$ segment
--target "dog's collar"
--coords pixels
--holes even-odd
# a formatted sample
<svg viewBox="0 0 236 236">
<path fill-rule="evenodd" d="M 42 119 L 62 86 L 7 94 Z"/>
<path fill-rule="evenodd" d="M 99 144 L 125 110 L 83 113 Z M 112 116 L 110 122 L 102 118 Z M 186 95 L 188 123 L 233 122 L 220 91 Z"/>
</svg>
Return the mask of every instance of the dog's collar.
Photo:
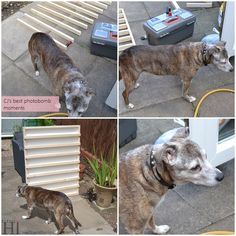
<svg viewBox="0 0 236 236">
<path fill-rule="evenodd" d="M 158 181 L 158 182 L 164 186 L 168 187 L 168 189 L 173 189 L 176 185 L 172 183 L 172 184 L 166 182 L 162 177 L 158 171 L 156 167 L 155 169 L 155 173 L 154 170 L 154 169 L 156 162 L 156 160 L 154 158 L 153 152 L 151 149 L 150 158 L 150 165 L 152 172 L 154 176 Z"/>
<path fill-rule="evenodd" d="M 207 66 L 208 64 L 206 58 L 207 51 L 207 47 L 206 43 L 203 43 L 202 53 L 202 57 L 204 65 Z"/>
</svg>

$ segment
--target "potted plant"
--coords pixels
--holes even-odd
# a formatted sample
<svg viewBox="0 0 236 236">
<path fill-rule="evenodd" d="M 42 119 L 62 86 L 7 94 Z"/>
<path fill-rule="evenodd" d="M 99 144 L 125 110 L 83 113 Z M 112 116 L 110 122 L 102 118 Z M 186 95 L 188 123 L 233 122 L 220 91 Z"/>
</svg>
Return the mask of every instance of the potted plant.
<svg viewBox="0 0 236 236">
<path fill-rule="evenodd" d="M 96 204 L 104 208 L 106 208 L 110 206 L 112 201 L 113 196 L 117 189 L 117 186 L 115 186 L 115 182 L 117 177 L 117 161 L 115 145 L 113 145 L 112 153 L 109 159 L 108 158 L 104 158 L 103 154 L 100 155 L 100 159 L 95 158 L 92 160 L 88 160 L 89 163 L 94 173 L 95 177 L 93 181 L 95 188 L 95 190 L 97 195 Z"/>
</svg>

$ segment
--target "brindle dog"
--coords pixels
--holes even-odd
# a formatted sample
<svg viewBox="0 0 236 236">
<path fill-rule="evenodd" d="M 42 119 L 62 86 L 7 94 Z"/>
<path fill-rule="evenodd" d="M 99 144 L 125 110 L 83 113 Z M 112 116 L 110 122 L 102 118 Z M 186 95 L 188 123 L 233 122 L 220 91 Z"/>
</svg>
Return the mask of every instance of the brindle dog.
<svg viewBox="0 0 236 236">
<path fill-rule="evenodd" d="M 96 94 L 92 89 L 88 87 L 88 83 L 77 66 L 73 62 L 68 55 L 61 50 L 56 44 L 50 36 L 44 33 L 38 32 L 33 34 L 28 44 L 28 48 L 30 53 L 32 62 L 34 66 L 36 76 L 39 76 L 38 61 L 40 60 L 42 64 L 45 71 L 52 82 L 53 88 L 53 95 L 58 96 L 63 100 L 65 96 L 65 101 L 67 109 L 69 116 L 77 117 L 82 115 L 88 108 L 91 98 Z"/>
<path fill-rule="evenodd" d="M 54 213 L 55 217 L 57 223 L 59 228 L 55 233 L 58 234 L 62 233 L 65 227 L 63 220 L 66 216 L 74 223 L 75 227 L 75 233 L 79 233 L 79 226 L 83 226 L 79 222 L 75 217 L 73 212 L 73 208 L 71 200 L 67 196 L 67 195 L 61 192 L 44 189 L 40 187 L 35 187 L 27 185 L 19 186 L 18 187 L 16 194 L 17 197 L 23 197 L 26 199 L 27 203 L 28 214 L 26 216 L 22 216 L 23 219 L 30 219 L 32 211 L 34 206 L 40 207 L 46 209 L 49 216 L 48 220 L 46 222 L 47 224 L 51 223 L 52 219 L 52 212 Z"/>
<path fill-rule="evenodd" d="M 196 98 L 189 96 L 188 92 L 192 78 L 194 77 L 200 67 L 210 64 L 214 64 L 219 69 L 226 72 L 233 71 L 233 68 L 229 61 L 227 52 L 225 46 L 225 42 L 220 42 L 215 45 L 210 45 L 200 42 L 194 43 L 183 43 L 175 45 L 147 46 L 141 45 L 132 47 L 124 50 L 119 59 L 119 79 L 123 79 L 125 89 L 122 94 L 126 105 L 130 108 L 134 108 L 133 104 L 129 102 L 129 95 L 132 90 L 139 87 L 137 80 L 142 72 L 148 72 L 157 75 L 176 75 L 182 80 L 182 96 L 189 102 L 193 102 Z"/>
<path fill-rule="evenodd" d="M 144 145 L 128 152 L 120 155 L 119 174 L 119 212 L 121 221 L 125 227 L 129 234 L 143 234 L 146 227 L 150 228 L 153 233 L 163 234 L 169 231 L 170 227 L 167 225 L 156 226 L 153 215 L 155 211 L 155 207 L 164 199 L 165 194 L 168 190 L 173 188 L 178 184 L 193 183 L 198 185 L 211 186 L 217 185 L 224 177 L 223 173 L 208 162 L 204 150 L 200 147 L 188 137 L 188 130 L 180 130 L 166 143 L 154 145 Z M 169 211 L 176 209 L 167 209 Z"/>
</svg>

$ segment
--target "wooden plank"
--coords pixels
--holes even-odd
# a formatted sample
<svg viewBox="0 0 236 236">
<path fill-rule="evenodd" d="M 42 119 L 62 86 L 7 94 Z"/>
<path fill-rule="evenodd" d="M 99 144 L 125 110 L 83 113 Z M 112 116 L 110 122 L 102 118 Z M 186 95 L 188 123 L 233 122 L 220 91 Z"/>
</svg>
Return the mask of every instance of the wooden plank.
<svg viewBox="0 0 236 236">
<path fill-rule="evenodd" d="M 87 10 L 72 3 L 64 1 L 61 1 L 63 2 L 59 2 L 64 5 L 72 8 L 73 9 L 85 14 L 89 16 L 97 19 L 98 18 L 98 14 L 91 11 Z"/>
<path fill-rule="evenodd" d="M 36 32 L 42 32 L 42 31 L 31 25 L 21 19 L 18 18 L 17 20 L 23 24 L 30 28 Z M 68 47 L 64 44 L 60 42 L 54 38 L 53 39 L 58 46 L 66 50 L 67 48 Z"/>
<path fill-rule="evenodd" d="M 71 161 L 69 162 L 65 161 L 61 161 L 59 162 L 50 162 L 52 163 L 43 162 L 39 164 L 26 164 L 26 168 L 29 169 L 34 168 L 38 168 L 43 166 L 43 167 L 58 166 L 63 165 L 74 164 L 78 164 L 81 162 L 77 161 Z"/>
<path fill-rule="evenodd" d="M 189 3 L 191 2 L 186 2 L 186 6 L 192 8 L 211 8 L 212 6 L 212 2 L 193 2 Z"/>
<path fill-rule="evenodd" d="M 67 182 L 75 180 L 79 180 L 79 176 L 75 177 L 60 179 L 53 180 L 49 179 L 48 181 L 41 181 L 35 182 L 31 181 L 31 184 L 34 186 L 38 186 L 47 184 L 58 183 L 63 182 Z"/>
<path fill-rule="evenodd" d="M 123 24 L 119 24 L 119 30 L 122 30 L 127 29 L 127 24 L 125 23 Z"/>
<path fill-rule="evenodd" d="M 47 2 L 47 4 L 50 4 L 52 6 L 56 7 L 56 8 L 61 10 L 62 11 L 70 14 L 88 23 L 93 24 L 94 22 L 94 20 L 90 18 L 76 12 L 62 6 L 53 2 L 49 2 L 51 1 Z"/>
<path fill-rule="evenodd" d="M 119 31 L 119 37 L 126 36 L 124 35 L 129 35 L 129 31 L 127 30 L 123 30 Z"/>
<path fill-rule="evenodd" d="M 130 35 L 122 37 L 119 37 L 119 43 L 122 43 L 127 42 L 132 40 Z"/>
<path fill-rule="evenodd" d="M 134 44 L 132 43 L 128 43 L 130 44 L 120 45 L 119 47 L 119 51 L 122 51 L 132 46 L 134 46 Z"/>
<path fill-rule="evenodd" d="M 78 6 L 79 5 L 85 8 L 98 13 L 101 14 L 103 13 L 103 9 L 100 8 L 92 5 L 89 3 L 88 3 L 81 1 L 77 1 L 75 2 Z"/>
<path fill-rule="evenodd" d="M 27 157 L 25 158 L 29 159 L 42 158 L 53 157 L 57 157 L 58 155 L 58 153 L 53 153 L 51 154 L 43 154 L 27 155 Z M 69 152 L 65 153 L 60 153 L 61 156 L 67 156 L 74 155 L 78 155 L 81 153 L 79 152 Z"/>
<path fill-rule="evenodd" d="M 88 3 L 91 5 L 92 5 L 96 6 L 105 10 L 106 8 L 107 10 L 107 5 L 98 1 L 88 1 L 90 2 L 85 1 Z"/>
<path fill-rule="evenodd" d="M 72 27 L 67 24 L 64 23 L 41 12 L 35 9 L 31 8 L 31 11 L 43 18 L 44 18 L 49 21 L 55 23 L 60 26 L 60 27 L 65 29 L 71 32 L 75 33 L 75 34 L 80 36 L 81 35 L 81 31 L 76 29 L 77 28 Z"/>
<path fill-rule="evenodd" d="M 99 1 L 99 2 L 109 5 L 111 5 L 112 1 Z"/>
<path fill-rule="evenodd" d="M 74 38 L 62 32 L 47 24 L 34 17 L 33 17 L 30 15 L 26 13 L 24 13 L 25 16 L 42 25 L 47 28 L 51 30 L 56 34 L 60 36 L 65 39 L 70 40 L 72 42 L 74 42 Z"/>
<path fill-rule="evenodd" d="M 32 136 L 27 135 L 25 138 L 25 140 L 29 139 L 33 140 L 31 139 L 47 139 L 56 138 L 71 137 L 78 137 L 78 135 L 76 134 L 59 134 L 51 135 L 45 134 L 47 135 L 34 136 L 36 135 Z M 80 133 L 79 136 L 80 138 Z"/>
<path fill-rule="evenodd" d="M 34 173 L 28 174 L 28 178 L 30 178 L 44 176 L 56 175 L 65 173 L 69 173 L 78 172 L 78 171 L 77 167 L 76 169 L 62 170 L 48 172 L 50 171 L 46 171 L 44 172 Z"/>
<path fill-rule="evenodd" d="M 67 147 L 78 146 L 81 144 L 79 143 L 72 143 L 68 144 L 56 144 L 40 145 L 41 146 L 37 145 L 26 145 L 25 147 L 26 151 L 28 149 L 42 149 L 46 148 L 61 147 Z"/>
<path fill-rule="evenodd" d="M 84 22 L 78 21 L 72 18 L 58 12 L 42 5 L 38 4 L 36 5 L 41 8 L 45 11 L 53 15 L 63 19 L 66 21 L 78 26 L 84 29 L 87 29 L 88 27 L 88 25 L 83 23 Z"/>
</svg>

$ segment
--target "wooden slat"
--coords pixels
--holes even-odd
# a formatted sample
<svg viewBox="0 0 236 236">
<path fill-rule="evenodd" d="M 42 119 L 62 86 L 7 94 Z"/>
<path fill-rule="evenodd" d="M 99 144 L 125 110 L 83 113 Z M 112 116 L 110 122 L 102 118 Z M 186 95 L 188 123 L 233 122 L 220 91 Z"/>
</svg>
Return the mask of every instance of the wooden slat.
<svg viewBox="0 0 236 236">
<path fill-rule="evenodd" d="M 57 148 L 62 147 L 67 147 L 78 146 L 81 144 L 78 142 L 75 143 L 57 144 L 39 145 L 41 146 L 37 145 L 26 145 L 25 148 L 26 150 L 33 149 L 39 149 L 52 148 L 59 147 Z"/>
<path fill-rule="evenodd" d="M 122 43 L 127 42 L 132 40 L 130 35 L 127 36 L 119 37 L 119 43 Z"/>
<path fill-rule="evenodd" d="M 65 161 L 61 161 L 59 162 L 54 162 L 48 163 L 44 162 L 46 163 L 43 162 L 39 164 L 26 164 L 26 168 L 28 169 L 33 168 L 39 168 L 43 166 L 44 167 L 58 166 L 65 165 L 74 164 L 78 164 L 81 162 L 77 161 L 68 161 L 70 162 Z"/>
<path fill-rule="evenodd" d="M 41 158 L 53 157 L 57 157 L 58 155 L 58 153 L 53 153 L 49 154 L 41 154 L 27 155 L 26 159 L 30 159 Z M 60 156 L 67 156 L 78 155 L 81 153 L 79 152 L 67 152 L 65 153 L 60 153 Z"/>
<path fill-rule="evenodd" d="M 30 28 L 36 32 L 42 32 L 42 31 L 31 25 L 21 19 L 18 18 L 17 20 L 23 24 Z M 54 38 L 53 39 L 59 47 L 63 48 L 65 51 L 67 48 L 68 47 L 64 44 L 60 42 Z"/>
<path fill-rule="evenodd" d="M 132 43 L 128 43 L 130 44 L 120 45 L 119 47 L 119 51 L 122 51 L 132 46 L 134 46 L 134 44 Z"/>
<path fill-rule="evenodd" d="M 78 169 L 74 168 L 75 169 L 63 170 L 53 171 L 34 173 L 28 174 L 28 176 L 26 177 L 30 178 L 44 176 L 56 175 L 66 173 L 74 173 L 78 172 Z"/>
<path fill-rule="evenodd" d="M 37 10 L 32 8 L 31 11 L 36 14 L 43 18 L 44 18 L 49 21 L 55 23 L 61 27 L 80 36 L 81 35 L 81 31 L 73 27 L 69 26 L 69 25 L 64 23 L 41 12 Z"/>
<path fill-rule="evenodd" d="M 80 137 L 80 133 L 79 135 L 77 134 L 59 134 L 53 135 L 46 134 L 42 135 L 27 135 L 25 138 L 25 140 L 30 139 L 48 139 L 55 138 L 74 137 Z"/>
<path fill-rule="evenodd" d="M 39 186 L 49 184 L 64 182 L 67 182 L 75 180 L 79 180 L 79 176 L 71 178 L 55 179 L 57 180 L 50 180 L 50 179 L 47 181 L 42 181 L 34 182 L 36 181 L 31 181 L 31 184 L 34 186 Z"/>
<path fill-rule="evenodd" d="M 58 12 L 42 5 L 38 4 L 36 5 L 41 8 L 45 11 L 53 15 L 63 19 L 66 21 L 78 26 L 84 29 L 87 29 L 88 27 L 88 25 L 80 21 L 78 21 L 72 18 Z"/>
<path fill-rule="evenodd" d="M 94 22 L 94 20 L 90 18 L 76 12 L 62 6 L 53 2 L 49 2 L 51 1 L 47 2 L 47 4 L 50 4 L 52 6 L 56 7 L 56 8 L 61 10 L 62 11 L 70 14 L 77 18 L 82 20 L 88 23 L 93 24 Z"/>
<path fill-rule="evenodd" d="M 78 6 L 79 5 L 85 8 L 98 13 L 102 14 L 103 13 L 103 9 L 100 8 L 92 5 L 89 3 L 88 3 L 81 1 L 77 1 L 75 2 Z"/>
<path fill-rule="evenodd" d="M 120 30 L 119 33 L 119 37 L 126 36 L 124 35 L 129 35 L 129 31 L 127 30 Z"/>
<path fill-rule="evenodd" d="M 74 42 L 74 38 L 62 32 L 47 24 L 34 17 L 33 17 L 30 15 L 26 13 L 24 15 L 29 18 L 38 23 L 51 30 L 56 34 L 62 37 L 63 38 L 64 38 L 71 41 L 72 42 Z"/>
<path fill-rule="evenodd" d="M 92 2 L 88 1 L 90 2 L 85 1 L 88 3 L 91 5 L 92 5 L 96 6 L 105 10 L 106 8 L 107 10 L 107 5 L 103 3 L 96 1 L 90 1 Z"/>
<path fill-rule="evenodd" d="M 60 3 L 71 8 L 87 15 L 94 18 L 98 18 L 98 14 L 91 11 L 87 10 L 72 3 L 64 1 L 60 2 Z"/>
</svg>

